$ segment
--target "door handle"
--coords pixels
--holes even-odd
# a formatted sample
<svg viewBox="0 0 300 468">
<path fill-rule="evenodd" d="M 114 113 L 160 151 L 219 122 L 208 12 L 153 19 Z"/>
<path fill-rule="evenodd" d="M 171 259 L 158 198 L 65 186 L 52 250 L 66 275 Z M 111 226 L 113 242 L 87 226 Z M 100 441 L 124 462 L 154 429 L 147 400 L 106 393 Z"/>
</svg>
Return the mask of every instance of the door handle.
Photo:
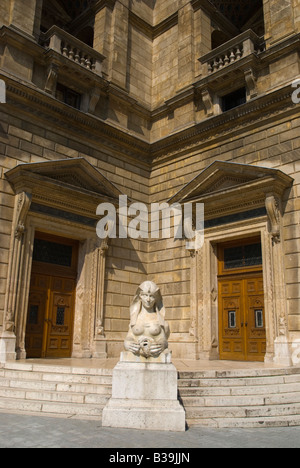
<svg viewBox="0 0 300 468">
<path fill-rule="evenodd" d="M 246 321 L 245 326 L 248 327 L 248 322 L 247 323 Z"/>
<path fill-rule="evenodd" d="M 242 327 L 244 327 L 244 323 L 242 321 L 241 326 Z"/>
</svg>

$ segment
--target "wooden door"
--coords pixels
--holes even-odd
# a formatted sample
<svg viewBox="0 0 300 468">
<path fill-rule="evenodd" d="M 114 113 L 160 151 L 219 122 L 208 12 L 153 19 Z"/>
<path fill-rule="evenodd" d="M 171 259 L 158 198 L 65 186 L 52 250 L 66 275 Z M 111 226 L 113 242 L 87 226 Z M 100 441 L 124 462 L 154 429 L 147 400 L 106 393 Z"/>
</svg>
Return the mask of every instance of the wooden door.
<svg viewBox="0 0 300 468">
<path fill-rule="evenodd" d="M 47 313 L 49 289 L 50 285 L 50 277 L 33 273 L 31 279 L 31 284 L 29 297 L 28 310 L 26 333 L 25 343 L 27 356 L 31 358 L 41 358 L 42 356 L 43 343 L 45 323 L 46 313 Z"/>
<path fill-rule="evenodd" d="M 47 331 L 46 336 L 46 342 L 45 357 L 70 357 L 71 353 L 72 345 L 74 310 L 74 303 L 75 281 L 67 278 L 51 277 L 50 284 L 48 311 L 46 319 L 45 318 Z"/>
<path fill-rule="evenodd" d="M 220 318 L 219 322 L 220 334 L 220 359 L 226 359 L 245 360 L 245 356 L 244 331 L 243 327 L 244 317 L 243 296 L 242 292 L 243 288 L 243 282 L 237 280 L 233 281 L 227 280 L 219 281 L 220 300 L 219 301 Z"/>
<path fill-rule="evenodd" d="M 54 357 L 58 358 L 71 356 L 74 314 L 75 279 L 64 278 L 35 274 L 32 276 L 29 300 L 26 334 L 26 350 L 28 358 Z"/>
<path fill-rule="evenodd" d="M 32 273 L 29 297 L 25 344 L 27 358 L 64 358 L 71 357 L 72 349 L 76 279 L 77 249 L 77 242 L 66 239 L 62 239 L 37 232 L 34 249 Z"/>
<path fill-rule="evenodd" d="M 266 353 L 266 334 L 263 279 L 262 270 L 262 260 L 258 242 L 250 241 L 245 244 L 247 248 L 240 245 L 223 245 L 219 250 L 219 329 L 220 359 L 252 361 L 263 361 Z"/>
</svg>

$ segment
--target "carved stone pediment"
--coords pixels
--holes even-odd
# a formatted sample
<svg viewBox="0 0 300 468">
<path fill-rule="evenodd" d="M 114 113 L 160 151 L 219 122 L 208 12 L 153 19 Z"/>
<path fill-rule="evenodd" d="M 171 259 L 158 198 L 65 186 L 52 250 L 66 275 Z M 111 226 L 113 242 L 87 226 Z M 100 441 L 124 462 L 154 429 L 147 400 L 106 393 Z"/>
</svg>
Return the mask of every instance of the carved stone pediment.
<svg viewBox="0 0 300 468">
<path fill-rule="evenodd" d="M 83 190 L 109 198 L 117 198 L 121 192 L 93 166 L 88 161 L 83 158 L 75 158 L 66 160 L 48 161 L 40 163 L 24 164 L 20 165 L 6 173 L 6 176 L 13 186 L 16 189 L 31 179 L 34 180 L 34 175 L 37 176 L 46 183 L 51 181 L 54 183 L 72 187 L 75 190 Z"/>
<path fill-rule="evenodd" d="M 272 193 L 280 198 L 285 190 L 292 185 L 293 179 L 279 170 L 256 166 L 247 165 L 229 162 L 215 161 L 170 199 L 168 203 L 180 203 L 195 202 L 204 203 L 206 216 L 210 217 L 214 215 L 224 215 L 245 210 L 265 205 L 265 201 L 268 194 Z"/>
<path fill-rule="evenodd" d="M 74 158 L 74 159 L 40 162 L 42 163 L 22 164 L 11 170 L 6 173 L 6 177 L 14 189 L 15 193 L 26 192 L 31 194 L 33 202 L 48 206 L 54 207 L 81 214 L 95 216 L 96 208 L 100 202 L 109 202 L 118 205 L 119 197 L 122 194 L 115 185 L 108 180 L 100 171 L 83 158 Z"/>
</svg>

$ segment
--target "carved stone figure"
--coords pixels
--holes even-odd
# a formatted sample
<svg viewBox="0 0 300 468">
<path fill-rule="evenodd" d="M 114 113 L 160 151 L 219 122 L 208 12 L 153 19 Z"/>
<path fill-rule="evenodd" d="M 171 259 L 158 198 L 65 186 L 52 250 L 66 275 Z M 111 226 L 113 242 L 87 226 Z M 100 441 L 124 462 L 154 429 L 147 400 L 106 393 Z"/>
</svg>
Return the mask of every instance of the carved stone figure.
<svg viewBox="0 0 300 468">
<path fill-rule="evenodd" d="M 137 356 L 142 356 L 147 358 L 152 357 L 158 357 L 162 352 L 168 348 L 168 339 L 170 335 L 169 325 L 165 320 L 165 309 L 163 303 L 163 299 L 159 287 L 154 283 L 149 280 L 140 285 L 130 308 L 130 324 L 129 331 L 124 344 L 126 350 L 131 352 Z"/>
</svg>

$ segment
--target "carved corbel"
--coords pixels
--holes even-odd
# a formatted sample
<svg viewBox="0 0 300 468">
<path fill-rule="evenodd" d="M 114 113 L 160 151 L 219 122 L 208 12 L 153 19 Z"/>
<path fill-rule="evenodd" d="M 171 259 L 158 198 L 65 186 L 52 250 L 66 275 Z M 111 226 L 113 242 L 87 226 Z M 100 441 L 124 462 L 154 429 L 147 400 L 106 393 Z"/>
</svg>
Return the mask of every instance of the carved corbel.
<svg viewBox="0 0 300 468">
<path fill-rule="evenodd" d="M 25 223 L 28 212 L 29 211 L 32 199 L 32 195 L 28 193 L 25 192 L 21 192 L 17 197 L 16 217 L 15 224 L 15 237 L 18 238 L 22 237 L 25 231 Z"/>
<path fill-rule="evenodd" d="M 59 68 L 57 65 L 53 64 L 51 64 L 48 69 L 47 76 L 47 78 L 44 90 L 49 94 L 53 95 L 54 96 L 56 92 L 57 81 L 58 77 L 58 72 Z"/>
<path fill-rule="evenodd" d="M 201 96 L 203 103 L 205 107 L 207 116 L 213 116 L 214 114 L 214 108 L 213 101 L 210 90 L 206 88 L 201 91 Z"/>
<path fill-rule="evenodd" d="M 95 112 L 96 107 L 100 99 L 100 97 L 101 93 L 100 93 L 99 89 L 95 88 L 91 91 L 89 102 L 89 105 L 88 112 L 91 113 Z"/>
<path fill-rule="evenodd" d="M 270 233 L 274 244 L 275 243 L 279 243 L 280 241 L 280 228 L 281 216 L 280 203 L 280 199 L 272 194 L 267 194 L 265 202 L 265 204 L 267 211 L 269 221 L 270 229 Z"/>
<path fill-rule="evenodd" d="M 246 84 L 249 98 L 251 99 L 257 96 L 258 95 L 257 86 L 257 78 L 252 68 L 249 69 L 244 71 Z"/>
</svg>

